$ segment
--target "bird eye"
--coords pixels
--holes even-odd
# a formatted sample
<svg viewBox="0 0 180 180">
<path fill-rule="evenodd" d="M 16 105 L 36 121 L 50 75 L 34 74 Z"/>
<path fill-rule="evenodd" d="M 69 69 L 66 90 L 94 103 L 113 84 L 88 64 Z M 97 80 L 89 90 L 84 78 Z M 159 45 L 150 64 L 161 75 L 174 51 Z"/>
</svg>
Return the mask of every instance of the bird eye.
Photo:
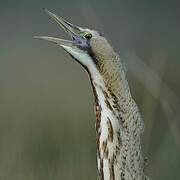
<svg viewBox="0 0 180 180">
<path fill-rule="evenodd" d="M 91 39 L 92 38 L 92 34 L 90 33 L 88 33 L 83 36 L 87 39 Z"/>
</svg>

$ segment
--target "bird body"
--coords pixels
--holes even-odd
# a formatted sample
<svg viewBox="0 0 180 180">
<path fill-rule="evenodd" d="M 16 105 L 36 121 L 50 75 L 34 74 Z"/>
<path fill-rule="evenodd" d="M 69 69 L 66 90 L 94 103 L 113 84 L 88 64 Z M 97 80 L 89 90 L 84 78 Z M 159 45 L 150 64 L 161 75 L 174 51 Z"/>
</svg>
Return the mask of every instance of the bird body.
<svg viewBox="0 0 180 180">
<path fill-rule="evenodd" d="M 105 38 L 97 32 L 93 30 L 85 29 L 73 25 L 61 18 L 48 11 L 47 12 L 65 31 L 69 33 L 73 41 L 62 40 L 62 39 L 43 36 L 37 37 L 39 38 L 54 42 L 59 45 L 87 70 L 90 78 L 95 100 L 96 124 L 97 161 L 99 176 L 99 180 L 145 180 L 147 178 L 144 172 L 144 160 L 141 151 L 141 135 L 143 131 L 143 122 L 138 108 L 134 100 L 131 95 L 129 87 L 121 60 Z"/>
</svg>

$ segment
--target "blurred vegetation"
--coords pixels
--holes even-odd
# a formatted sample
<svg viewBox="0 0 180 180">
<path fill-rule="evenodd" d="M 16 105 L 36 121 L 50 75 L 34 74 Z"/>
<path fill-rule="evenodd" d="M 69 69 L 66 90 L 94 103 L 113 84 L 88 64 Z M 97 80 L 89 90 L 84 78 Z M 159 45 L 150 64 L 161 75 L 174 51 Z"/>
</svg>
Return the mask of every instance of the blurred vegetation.
<svg viewBox="0 0 180 180">
<path fill-rule="evenodd" d="M 95 120 L 93 109 L 93 98 L 89 81 L 87 76 L 83 69 L 76 63 L 61 49 L 45 42 L 38 41 L 33 39 L 33 35 L 50 35 L 58 37 L 66 37 L 62 31 L 54 24 L 49 19 L 43 12 L 41 8 L 45 7 L 79 25 L 96 29 L 102 32 L 124 59 L 128 69 L 127 73 L 132 93 L 142 112 L 145 123 L 145 131 L 143 135 L 143 148 L 144 156 L 148 157 L 148 164 L 147 171 L 152 180 L 180 180 L 180 174 L 180 124 L 179 120 L 180 88 L 179 78 L 180 56 L 180 30 L 178 1 L 171 2 L 159 0 L 133 2 L 129 0 L 125 1 L 62 1 L 28 1 L 24 0 L 8 1 L 0 0 L 0 20 L 1 24 L 0 31 L 0 145 L 0 180 L 48 180 L 52 179 L 79 180 L 88 180 L 97 179 L 96 163 L 95 136 L 94 124 Z"/>
</svg>

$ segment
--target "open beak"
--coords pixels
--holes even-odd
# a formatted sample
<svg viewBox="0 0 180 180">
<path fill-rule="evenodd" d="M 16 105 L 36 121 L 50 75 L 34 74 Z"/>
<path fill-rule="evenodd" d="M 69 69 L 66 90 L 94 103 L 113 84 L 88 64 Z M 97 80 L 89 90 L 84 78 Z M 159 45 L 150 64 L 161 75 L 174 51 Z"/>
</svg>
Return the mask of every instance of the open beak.
<svg viewBox="0 0 180 180">
<path fill-rule="evenodd" d="M 81 28 L 70 23 L 63 19 L 64 18 L 59 17 L 53 13 L 45 9 L 45 11 L 61 28 L 70 35 L 72 41 L 68 40 L 66 40 L 58 38 L 46 36 L 34 36 L 34 38 L 46 40 L 57 44 L 64 48 L 65 47 L 77 48 L 78 47 L 86 47 L 87 45 L 86 39 L 83 36 L 84 32 L 83 28 Z"/>
</svg>

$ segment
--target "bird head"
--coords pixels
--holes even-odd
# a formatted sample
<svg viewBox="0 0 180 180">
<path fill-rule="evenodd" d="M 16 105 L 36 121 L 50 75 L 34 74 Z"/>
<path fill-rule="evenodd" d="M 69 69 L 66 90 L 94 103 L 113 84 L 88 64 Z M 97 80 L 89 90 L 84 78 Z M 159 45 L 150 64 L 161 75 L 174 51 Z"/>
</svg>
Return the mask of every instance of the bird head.
<svg viewBox="0 0 180 180">
<path fill-rule="evenodd" d="M 74 25 L 68 22 L 64 19 L 47 10 L 44 11 L 70 36 L 71 40 L 66 40 L 58 38 L 46 36 L 35 36 L 35 38 L 46 40 L 50 42 L 55 43 L 59 46 L 60 46 L 85 68 L 86 70 L 91 71 L 95 67 L 99 72 L 103 71 L 104 65 L 108 62 L 107 60 L 111 59 L 116 56 L 116 55 L 106 39 L 99 33 L 97 31 L 84 28 Z"/>
</svg>

